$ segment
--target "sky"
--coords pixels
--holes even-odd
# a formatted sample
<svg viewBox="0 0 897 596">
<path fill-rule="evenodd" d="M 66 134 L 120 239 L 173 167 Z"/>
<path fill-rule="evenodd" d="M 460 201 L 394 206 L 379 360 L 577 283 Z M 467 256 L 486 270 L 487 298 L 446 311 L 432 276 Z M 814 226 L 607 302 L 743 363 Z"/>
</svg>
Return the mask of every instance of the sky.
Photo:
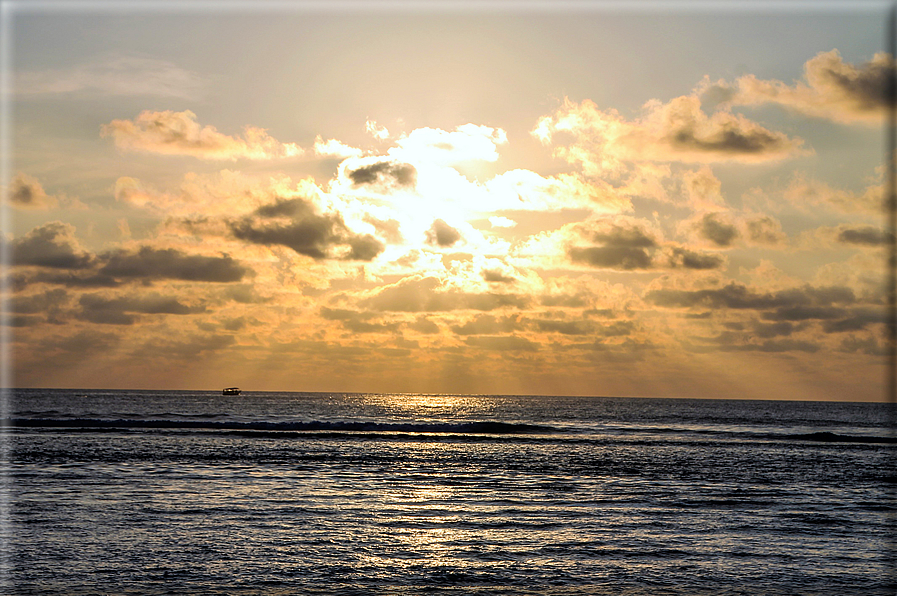
<svg viewBox="0 0 897 596">
<path fill-rule="evenodd" d="M 5 136 L 3 317 L 12 387 L 39 387 L 313 391 L 519 394 L 882 401 L 886 396 L 884 155 L 884 79 L 892 61 L 885 51 L 886 3 L 535 3 L 388 3 L 371 0 L 360 3 L 3 3 Z"/>
</svg>

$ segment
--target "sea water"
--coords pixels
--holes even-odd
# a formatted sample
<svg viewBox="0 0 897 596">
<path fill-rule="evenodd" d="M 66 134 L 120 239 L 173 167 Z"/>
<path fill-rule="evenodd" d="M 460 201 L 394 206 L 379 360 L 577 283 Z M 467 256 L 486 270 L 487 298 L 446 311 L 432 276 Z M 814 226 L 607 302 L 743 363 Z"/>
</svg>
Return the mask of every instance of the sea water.
<svg viewBox="0 0 897 596">
<path fill-rule="evenodd" d="M 887 404 L 542 396 L 248 393 L 233 397 L 214 392 L 18 390 L 11 395 L 5 440 L 8 454 L 5 594 L 236 594 L 535 594 L 894 595 L 897 591 L 893 567 L 895 460 L 892 407 Z"/>
</svg>

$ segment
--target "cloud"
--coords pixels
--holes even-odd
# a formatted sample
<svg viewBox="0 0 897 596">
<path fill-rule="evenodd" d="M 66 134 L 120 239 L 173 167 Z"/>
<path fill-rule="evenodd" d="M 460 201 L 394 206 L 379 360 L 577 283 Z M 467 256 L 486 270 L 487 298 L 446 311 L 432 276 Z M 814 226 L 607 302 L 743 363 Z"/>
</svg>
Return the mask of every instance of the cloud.
<svg viewBox="0 0 897 596">
<path fill-rule="evenodd" d="M 542 332 L 556 333 L 571 336 L 589 335 L 595 332 L 595 324 L 590 321 L 584 320 L 536 320 L 535 325 L 538 330 Z"/>
<path fill-rule="evenodd" d="M 512 276 L 507 275 L 499 269 L 483 269 L 480 274 L 484 280 L 489 283 L 497 283 L 506 284 L 513 283 L 517 280 Z"/>
<path fill-rule="evenodd" d="M 39 181 L 20 172 L 12 179 L 7 195 L 8 202 L 15 207 L 22 209 L 46 210 L 56 207 L 58 203 L 54 197 L 47 195 Z"/>
<path fill-rule="evenodd" d="M 416 318 L 414 322 L 409 324 L 408 327 L 419 333 L 426 334 L 434 334 L 439 333 L 439 326 L 433 322 L 423 316 Z"/>
<path fill-rule="evenodd" d="M 696 225 L 700 237 L 710 241 L 717 246 L 722 247 L 730 247 L 738 235 L 738 231 L 736 227 L 730 223 L 726 222 L 724 216 L 720 213 L 707 213 L 700 218 Z"/>
<path fill-rule="evenodd" d="M 384 140 L 388 139 L 390 135 L 388 129 L 377 124 L 376 121 L 370 120 L 366 120 L 366 131 L 373 136 L 379 140 Z"/>
<path fill-rule="evenodd" d="M 592 246 L 590 247 L 570 247 L 568 254 L 572 262 L 598 268 L 629 270 L 652 268 L 652 259 L 648 252 L 643 248 L 624 246 Z"/>
<path fill-rule="evenodd" d="M 103 255 L 104 265 L 98 272 L 103 275 L 119 278 L 174 279 L 188 281 L 228 283 L 239 281 L 252 272 L 228 255 L 213 257 L 187 254 L 175 249 L 158 249 L 147 246 L 143 246 L 135 252 L 120 250 Z"/>
<path fill-rule="evenodd" d="M 762 80 L 753 75 L 748 75 L 738 78 L 734 86 L 734 92 L 728 102 L 732 105 L 755 105 L 767 103 L 775 103 L 807 115 L 843 123 L 863 122 L 873 124 L 882 124 L 888 103 L 886 93 L 888 79 L 893 71 L 894 61 L 889 55 L 883 52 L 875 54 L 872 60 L 858 66 L 844 62 L 838 50 L 834 49 L 827 52 L 821 52 L 804 64 L 804 78 L 790 86 L 779 80 Z"/>
<path fill-rule="evenodd" d="M 752 332 L 755 336 L 766 339 L 782 336 L 790 336 L 798 327 L 791 322 L 783 321 L 768 324 L 758 321 L 754 321 L 752 325 Z"/>
<path fill-rule="evenodd" d="M 433 223 L 430 229 L 426 233 L 426 242 L 431 245 L 443 248 L 449 247 L 457 243 L 462 237 L 459 231 L 440 219 L 436 219 Z"/>
<path fill-rule="evenodd" d="M 847 305 L 855 302 L 856 298 L 852 290 L 843 286 L 814 287 L 809 285 L 772 292 L 759 292 L 737 282 L 731 282 L 722 288 L 702 289 L 698 290 L 654 289 L 645 293 L 645 300 L 662 307 L 710 308 L 723 309 L 752 309 L 769 311 L 763 316 L 768 320 L 800 321 L 798 320 L 836 318 L 844 315 L 844 310 L 833 306 L 837 304 Z"/>
<path fill-rule="evenodd" d="M 117 96 L 144 96 L 169 97 L 192 100 L 199 99 L 203 94 L 206 83 L 204 78 L 167 61 L 146 57 L 107 55 L 86 63 L 60 70 L 27 71 L 16 74 L 14 82 L 15 93 L 19 95 L 34 95 L 82 93 Z"/>
<path fill-rule="evenodd" d="M 394 332 L 400 328 L 400 323 L 373 323 L 368 321 L 378 315 L 371 313 L 360 312 L 344 309 L 331 309 L 326 307 L 322 307 L 320 313 L 321 317 L 327 320 L 331 320 L 340 321 L 344 328 L 354 333 L 373 333 Z"/>
<path fill-rule="evenodd" d="M 229 228 L 235 238 L 265 246 L 282 245 L 298 253 L 318 260 L 332 258 L 347 260 L 371 261 L 384 250 L 383 242 L 368 234 L 357 234 L 348 229 L 341 216 L 337 213 L 317 214 L 311 202 L 300 198 L 279 200 L 275 203 L 259 207 L 253 215 L 229 222 Z"/>
<path fill-rule="evenodd" d="M 94 256 L 81 248 L 75 236 L 75 229 L 72 225 L 58 221 L 53 221 L 33 229 L 24 236 L 13 240 L 10 245 L 13 264 L 60 269 L 83 269 L 91 267 L 94 262 Z"/>
<path fill-rule="evenodd" d="M 491 315 L 482 314 L 477 316 L 473 319 L 466 322 L 462 325 L 454 325 L 450 327 L 455 334 L 467 336 L 476 335 L 495 335 L 501 333 L 512 333 L 523 330 L 523 327 L 520 322 L 516 317 L 512 316 L 497 318 Z"/>
<path fill-rule="evenodd" d="M 562 173 L 555 176 L 543 176 L 529 170 L 515 169 L 498 174 L 485 182 L 481 187 L 487 192 L 483 198 L 483 208 L 521 210 L 543 210 L 554 211 L 562 209 L 578 209 L 583 208 L 596 211 L 614 213 L 632 210 L 630 198 L 623 190 L 615 188 L 603 180 L 585 180 L 578 174 Z"/>
<path fill-rule="evenodd" d="M 381 184 L 388 186 L 408 187 L 413 189 L 417 178 L 417 171 L 414 166 L 406 163 L 391 161 L 385 161 L 380 158 L 373 158 L 373 160 L 365 160 L 363 165 L 350 170 L 347 164 L 345 174 L 354 186 Z"/>
<path fill-rule="evenodd" d="M 884 214 L 884 187 L 880 184 L 874 184 L 867 186 L 861 194 L 833 187 L 823 182 L 808 179 L 803 176 L 799 175 L 793 178 L 783 194 L 784 198 L 797 207 L 818 206 L 830 206 L 843 213 L 865 213 L 879 215 Z"/>
<path fill-rule="evenodd" d="M 315 139 L 314 148 L 314 152 L 316 156 L 321 157 L 344 159 L 350 157 L 360 157 L 363 153 L 362 149 L 355 148 L 344 144 L 336 139 L 330 139 L 325 142 L 319 134 Z"/>
<path fill-rule="evenodd" d="M 783 133 L 771 131 L 741 116 L 725 111 L 718 111 L 709 116 L 702 111 L 699 96 L 682 96 L 665 103 L 653 100 L 645 104 L 643 117 L 633 121 L 625 120 L 615 109 L 601 110 L 593 102 L 586 100 L 578 104 L 567 99 L 554 115 L 543 117 L 531 133 L 547 145 L 557 139 L 572 137 L 572 144 L 556 147 L 555 154 L 571 163 L 579 164 L 587 175 L 599 175 L 621 171 L 622 162 L 642 162 L 647 161 L 704 163 L 733 161 L 747 163 L 755 163 L 777 160 L 801 154 L 802 139 L 791 139 Z"/>
<path fill-rule="evenodd" d="M 682 179 L 689 202 L 694 210 L 716 210 L 725 207 L 725 202 L 722 196 L 722 183 L 713 173 L 709 166 L 704 166 L 697 170 L 683 172 Z"/>
<path fill-rule="evenodd" d="M 383 286 L 359 303 L 364 307 L 379 311 L 404 312 L 442 312 L 458 310 L 468 310 L 489 311 L 504 308 L 526 308 L 531 301 L 528 297 L 512 294 L 490 293 L 470 293 L 447 287 L 437 278 L 416 276 L 405 278 L 394 284 Z"/>
<path fill-rule="evenodd" d="M 890 235 L 883 230 L 879 228 L 871 226 L 858 226 L 856 227 L 842 226 L 837 238 L 842 243 L 866 246 L 879 246 L 888 244 L 890 240 Z"/>
<path fill-rule="evenodd" d="M 682 247 L 670 247 L 668 250 L 668 261 L 667 266 L 676 269 L 689 269 L 696 270 L 717 269 L 723 267 L 726 261 L 721 255 L 696 252 Z"/>
<path fill-rule="evenodd" d="M 512 228 L 517 226 L 519 224 L 517 222 L 508 218 L 500 216 L 492 216 L 488 218 L 488 220 L 491 226 L 495 228 Z"/>
<path fill-rule="evenodd" d="M 657 246 L 656 238 L 637 222 L 620 219 L 620 222 L 607 220 L 594 220 L 572 228 L 581 237 L 592 243 L 601 243 L 601 246 L 569 246 L 566 253 L 572 262 L 596 268 L 627 270 L 648 269 L 653 266 L 651 249 Z"/>
<path fill-rule="evenodd" d="M 471 124 L 459 125 L 454 131 L 429 128 L 417 128 L 408 135 L 397 140 L 396 147 L 389 149 L 388 154 L 395 158 L 414 163 L 422 162 L 448 166 L 470 161 L 496 161 L 498 157 L 497 146 L 507 142 L 505 130 Z"/>
<path fill-rule="evenodd" d="M 887 309 L 881 308 L 876 309 L 862 308 L 858 308 L 850 311 L 847 316 L 839 320 L 828 320 L 823 323 L 823 330 L 827 333 L 838 333 L 858 331 L 865 329 L 870 325 L 887 323 L 888 317 Z"/>
<path fill-rule="evenodd" d="M 42 283 L 54 285 L 58 285 L 76 288 L 108 288 L 121 286 L 121 282 L 108 275 L 102 275 L 91 272 L 86 273 L 78 272 L 54 273 L 43 271 L 30 276 L 20 278 L 15 282 L 23 286 L 30 284 L 38 284 Z"/>
<path fill-rule="evenodd" d="M 773 218 L 768 216 L 757 216 L 744 221 L 745 232 L 746 236 L 752 243 L 770 245 L 775 245 L 784 242 L 786 236 L 782 230 L 781 224 Z"/>
<path fill-rule="evenodd" d="M 31 295 L 17 295 L 11 302 L 11 312 L 17 315 L 26 315 L 13 326 L 32 325 L 44 322 L 59 324 L 64 322 L 64 312 L 69 302 L 69 295 L 67 291 L 62 289 L 54 289 Z M 27 315 L 45 315 L 32 317 Z"/>
<path fill-rule="evenodd" d="M 79 317 L 90 322 L 102 324 L 129 325 L 136 323 L 137 319 L 133 314 L 162 314 L 185 315 L 201 313 L 207 310 L 202 306 L 188 306 L 183 304 L 175 298 L 163 296 L 156 294 L 145 296 L 129 296 L 114 298 L 108 298 L 93 294 L 83 294 L 79 300 L 81 310 Z"/>
<path fill-rule="evenodd" d="M 466 338 L 465 343 L 470 346 L 491 351 L 499 351 L 503 352 L 514 351 L 537 351 L 539 346 L 526 338 L 514 336 L 476 336 Z"/>
<path fill-rule="evenodd" d="M 712 340 L 717 345 L 715 349 L 732 352 L 748 352 L 753 351 L 771 353 L 779 353 L 796 351 L 810 353 L 818 352 L 821 348 L 819 344 L 803 340 L 787 339 L 770 339 L 760 342 L 747 341 L 739 334 L 722 334 Z"/>
<path fill-rule="evenodd" d="M 117 147 L 124 150 L 141 151 L 170 155 L 187 155 L 202 159 L 223 160 L 249 159 L 254 160 L 267 160 L 301 155 L 304 151 L 293 143 L 281 143 L 269 135 L 264 128 L 248 127 L 244 128 L 244 138 L 234 137 L 222 134 L 213 126 L 201 127 L 194 113 L 188 110 L 182 111 L 142 111 L 134 120 L 115 120 L 101 127 L 101 137 L 112 137 Z"/>
</svg>

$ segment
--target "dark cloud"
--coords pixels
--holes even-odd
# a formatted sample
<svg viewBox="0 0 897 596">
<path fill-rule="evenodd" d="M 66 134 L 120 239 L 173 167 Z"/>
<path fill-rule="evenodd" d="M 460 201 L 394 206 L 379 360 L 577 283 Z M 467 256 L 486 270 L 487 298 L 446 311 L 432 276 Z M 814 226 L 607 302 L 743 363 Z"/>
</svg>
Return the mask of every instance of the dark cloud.
<svg viewBox="0 0 897 596">
<path fill-rule="evenodd" d="M 481 272 L 482 277 L 486 282 L 493 283 L 513 283 L 516 281 L 514 277 L 505 276 L 501 271 L 496 269 L 488 270 L 483 269 Z"/>
<path fill-rule="evenodd" d="M 439 332 L 439 326 L 435 323 L 424 317 L 418 317 L 414 322 L 408 325 L 409 328 L 423 334 L 435 334 Z"/>
<path fill-rule="evenodd" d="M 615 322 L 604 326 L 599 329 L 600 334 L 607 337 L 629 336 L 635 328 L 635 323 L 631 321 L 617 321 Z"/>
<path fill-rule="evenodd" d="M 250 273 L 248 269 L 229 256 L 211 257 L 196 255 L 190 255 L 175 249 L 160 249 L 144 246 L 136 252 L 119 251 L 102 255 L 106 263 L 99 271 L 100 274 L 118 278 L 171 279 L 189 281 L 214 282 L 237 282 Z"/>
<path fill-rule="evenodd" d="M 738 232 L 735 226 L 725 222 L 721 214 L 715 213 L 708 213 L 703 216 L 697 225 L 698 232 L 702 238 L 709 240 L 718 246 L 725 247 L 731 246 L 733 242 L 738 236 Z"/>
<path fill-rule="evenodd" d="M 820 345 L 807 341 L 788 339 L 780 340 L 768 340 L 760 344 L 756 347 L 757 351 L 774 353 L 783 352 L 798 351 L 812 353 L 819 351 Z"/>
<path fill-rule="evenodd" d="M 815 89 L 835 89 L 839 91 L 836 95 L 851 98 L 857 111 L 872 111 L 887 107 L 887 83 L 893 75 L 893 58 L 878 53 L 874 59 L 858 68 L 850 68 L 839 60 L 840 56 L 834 51 L 829 53 L 821 54 L 806 64 L 807 77 Z"/>
<path fill-rule="evenodd" d="M 220 351 L 234 344 L 236 340 L 232 334 L 194 334 L 184 337 L 175 337 L 165 340 L 156 339 L 148 342 L 132 353 L 132 357 L 153 361 L 163 360 L 179 364 L 196 360 L 201 355 Z"/>
<path fill-rule="evenodd" d="M 343 327 L 352 332 L 353 333 L 389 333 L 397 331 L 401 325 L 395 322 L 389 323 L 373 323 L 362 321 L 348 320 L 343 322 Z"/>
<path fill-rule="evenodd" d="M 598 221 L 587 223 L 579 229 L 580 234 L 591 241 L 603 244 L 599 246 L 573 246 L 568 249 L 567 253 L 572 262 L 587 265 L 592 267 L 627 270 L 648 269 L 653 266 L 652 261 L 651 250 L 656 247 L 657 243 L 653 236 L 636 224 Z"/>
<path fill-rule="evenodd" d="M 669 261 L 668 265 L 672 268 L 679 268 L 699 270 L 721 268 L 725 263 L 725 258 L 716 254 L 700 253 L 679 247 L 673 247 L 669 254 Z"/>
<path fill-rule="evenodd" d="M 55 289 L 40 293 L 15 297 L 9 301 L 8 310 L 20 319 L 14 326 L 25 324 L 29 326 L 42 322 L 47 322 L 53 324 L 64 324 L 65 314 L 69 301 L 69 294 L 64 289 Z"/>
<path fill-rule="evenodd" d="M 540 302 L 543 306 L 554 307 L 579 308 L 585 307 L 590 304 L 590 297 L 582 293 L 577 294 L 566 294 L 544 295 L 540 298 Z"/>
<path fill-rule="evenodd" d="M 558 333 L 564 335 L 587 335 L 592 333 L 596 327 L 591 321 L 577 320 L 568 321 L 562 320 L 536 320 L 535 325 L 538 330 L 543 332 Z"/>
<path fill-rule="evenodd" d="M 351 235 L 346 241 L 351 249 L 344 259 L 348 260 L 371 261 L 385 249 L 384 244 L 370 234 L 363 235 Z"/>
<path fill-rule="evenodd" d="M 887 323 L 887 313 L 885 309 L 855 309 L 845 318 L 838 320 L 828 320 L 823 323 L 823 330 L 827 333 L 837 333 L 857 331 L 864 329 L 871 324 Z"/>
<path fill-rule="evenodd" d="M 758 343 L 747 341 L 748 337 L 745 333 L 724 332 L 708 341 L 717 344 L 716 350 L 731 352 L 761 352 L 774 353 L 798 351 L 812 353 L 819 351 L 820 345 L 811 342 L 791 339 L 769 339 Z M 696 351 L 707 351 L 704 349 L 696 349 Z"/>
<path fill-rule="evenodd" d="M 252 284 L 234 284 L 226 287 L 222 293 L 224 298 L 236 302 L 244 304 L 262 304 L 270 301 L 270 298 L 258 295 L 255 288 Z"/>
<path fill-rule="evenodd" d="M 724 127 L 712 135 L 698 138 L 696 129 L 681 129 L 668 139 L 674 147 L 685 149 L 718 153 L 745 154 L 758 154 L 781 150 L 787 146 L 780 135 L 763 130 L 744 131 L 735 126 Z"/>
<path fill-rule="evenodd" d="M 876 356 L 886 356 L 889 352 L 887 345 L 878 342 L 874 337 L 860 338 L 853 336 L 849 336 L 843 340 L 840 347 L 840 351 L 851 353 L 861 353 Z"/>
<path fill-rule="evenodd" d="M 83 269 L 91 267 L 94 262 L 94 257 L 79 247 L 74 235 L 74 227 L 68 224 L 57 221 L 53 221 L 31 230 L 25 236 L 13 240 L 10 245 L 13 264 L 60 269 Z"/>
<path fill-rule="evenodd" d="M 348 177 L 354 185 L 374 184 L 381 180 L 403 187 L 413 187 L 416 182 L 416 169 L 411 164 L 385 161 L 360 167 L 347 172 Z"/>
<path fill-rule="evenodd" d="M 317 214 L 309 201 L 299 198 L 279 201 L 273 204 L 260 207 L 253 216 L 245 217 L 241 220 L 229 222 L 230 231 L 236 238 L 261 245 L 279 245 L 287 247 L 300 254 L 316 259 L 339 258 L 345 260 L 357 260 L 370 261 L 384 249 L 384 245 L 371 235 L 359 235 L 350 231 L 339 214 Z M 338 249 L 343 249 L 343 254 L 338 255 Z"/>
<path fill-rule="evenodd" d="M 843 228 L 838 235 L 838 240 L 844 243 L 871 246 L 886 245 L 891 237 L 879 228 L 868 226 L 861 226 L 854 228 Z"/>
<path fill-rule="evenodd" d="M 680 290 L 664 289 L 648 291 L 645 295 L 645 299 L 659 306 L 668 307 L 691 307 L 770 310 L 776 309 L 784 315 L 788 314 L 790 309 L 801 307 L 819 308 L 831 306 L 836 303 L 849 304 L 856 300 L 855 296 L 849 288 L 838 286 L 816 288 L 807 286 L 771 293 L 760 293 L 750 289 L 743 285 L 733 282 L 721 288 L 698 290 Z M 799 319 L 788 319 L 783 316 L 782 320 L 801 320 Z M 794 315 L 799 315 L 795 310 Z"/>
<path fill-rule="evenodd" d="M 625 226 L 613 225 L 607 229 L 592 232 L 591 239 L 595 242 L 601 243 L 608 246 L 636 248 L 648 248 L 656 246 L 656 241 L 653 237 L 643 230 L 635 226 Z"/>
<path fill-rule="evenodd" d="M 887 86 L 893 71 L 894 59 L 885 52 L 878 53 L 867 63 L 856 66 L 844 62 L 838 50 L 819 53 L 805 64 L 804 82 L 789 86 L 780 81 L 772 80 L 759 80 L 753 75 L 742 76 L 738 81 L 739 93 L 731 100 L 736 104 L 748 105 L 769 102 L 778 103 L 809 115 L 828 118 L 842 122 L 861 121 L 880 122 L 880 117 L 888 105 Z"/>
<path fill-rule="evenodd" d="M 57 310 L 68 302 L 68 293 L 62 289 L 56 289 L 37 294 L 22 296 L 17 296 L 11 300 L 12 311 L 19 314 L 33 314 L 46 313 L 52 310 Z"/>
<path fill-rule="evenodd" d="M 775 323 L 767 324 L 755 321 L 752 327 L 753 334 L 757 337 L 767 339 L 782 336 L 789 336 L 795 331 L 796 327 L 793 323 L 785 321 Z"/>
<path fill-rule="evenodd" d="M 46 272 L 40 272 L 23 280 L 26 284 L 43 283 L 71 287 L 75 288 L 79 287 L 86 288 L 109 288 L 121 286 L 121 282 L 108 275 L 95 274 L 81 275 L 72 272 L 67 273 L 57 274 Z"/>
<path fill-rule="evenodd" d="M 227 331 L 237 332 L 243 329 L 248 325 L 250 321 L 245 317 L 238 317 L 234 318 L 223 320 L 223 328 Z"/>
<path fill-rule="evenodd" d="M 431 227 L 426 233 L 426 240 L 428 244 L 441 247 L 450 247 L 459 241 L 462 237 L 460 233 L 454 228 L 441 219 L 437 219 L 433 223 Z"/>
<path fill-rule="evenodd" d="M 4 326 L 18 328 L 31 327 L 39 325 L 45 322 L 44 317 L 33 315 L 24 315 L 12 314 L 14 315 L 4 316 L 0 320 Z"/>
<path fill-rule="evenodd" d="M 333 320 L 340 321 L 344 328 L 354 333 L 372 333 L 393 332 L 398 330 L 400 326 L 398 323 L 380 323 L 368 322 L 377 316 L 375 313 L 362 312 L 345 309 L 334 309 L 323 307 L 320 312 L 321 317 L 328 320 Z"/>
<path fill-rule="evenodd" d="M 646 249 L 626 246 L 606 246 L 596 247 L 573 247 L 569 249 L 568 254 L 573 263 L 585 264 L 592 267 L 629 270 L 642 269 L 647 269 L 651 267 L 651 258 Z"/>
<path fill-rule="evenodd" d="M 48 209 L 56 206 L 56 200 L 52 197 L 48 196 L 41 185 L 38 181 L 20 173 L 15 176 L 11 182 L 7 198 L 10 203 L 17 208 L 28 209 Z"/>
<path fill-rule="evenodd" d="M 785 235 L 782 231 L 780 223 L 772 218 L 767 216 L 762 216 L 744 222 L 747 233 L 749 239 L 754 242 L 764 244 L 777 244 L 781 242 L 785 239 Z"/>
<path fill-rule="evenodd" d="M 716 112 L 710 121 L 695 111 L 701 109 L 693 102 L 678 102 L 674 99 L 667 114 L 668 131 L 664 139 L 675 151 L 692 152 L 723 156 L 763 156 L 768 154 L 775 155 L 790 152 L 796 144 L 783 134 L 767 130 L 743 118 L 722 112 Z"/>
<path fill-rule="evenodd" d="M 134 324 L 137 320 L 136 314 L 162 314 L 185 315 L 207 312 L 204 306 L 186 306 L 175 298 L 158 295 L 138 296 L 129 296 L 114 298 L 108 298 L 94 294 L 85 294 L 80 297 L 79 302 L 81 307 L 80 318 L 94 323 L 105 324 L 128 325 Z"/>
<path fill-rule="evenodd" d="M 784 321 L 829 320 L 843 318 L 849 313 L 847 309 L 830 306 L 825 306 L 806 304 L 792 306 L 781 307 L 770 313 L 765 314 L 763 318 L 767 320 Z"/>
</svg>

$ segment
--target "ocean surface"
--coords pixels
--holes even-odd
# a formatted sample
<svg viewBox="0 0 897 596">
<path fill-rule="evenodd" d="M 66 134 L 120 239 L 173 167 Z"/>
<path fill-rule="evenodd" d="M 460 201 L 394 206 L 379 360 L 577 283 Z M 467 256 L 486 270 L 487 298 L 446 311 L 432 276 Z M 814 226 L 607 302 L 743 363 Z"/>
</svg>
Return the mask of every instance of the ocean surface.
<svg viewBox="0 0 897 596">
<path fill-rule="evenodd" d="M 16 390 L 9 401 L 5 439 L 7 506 L 4 593 L 76 595 L 234 594 L 239 595 L 340 594 L 739 595 L 894 595 L 895 455 L 892 406 L 888 404 L 541 396 L 261 393 L 227 397 L 215 392 L 54 390 Z"/>
</svg>

